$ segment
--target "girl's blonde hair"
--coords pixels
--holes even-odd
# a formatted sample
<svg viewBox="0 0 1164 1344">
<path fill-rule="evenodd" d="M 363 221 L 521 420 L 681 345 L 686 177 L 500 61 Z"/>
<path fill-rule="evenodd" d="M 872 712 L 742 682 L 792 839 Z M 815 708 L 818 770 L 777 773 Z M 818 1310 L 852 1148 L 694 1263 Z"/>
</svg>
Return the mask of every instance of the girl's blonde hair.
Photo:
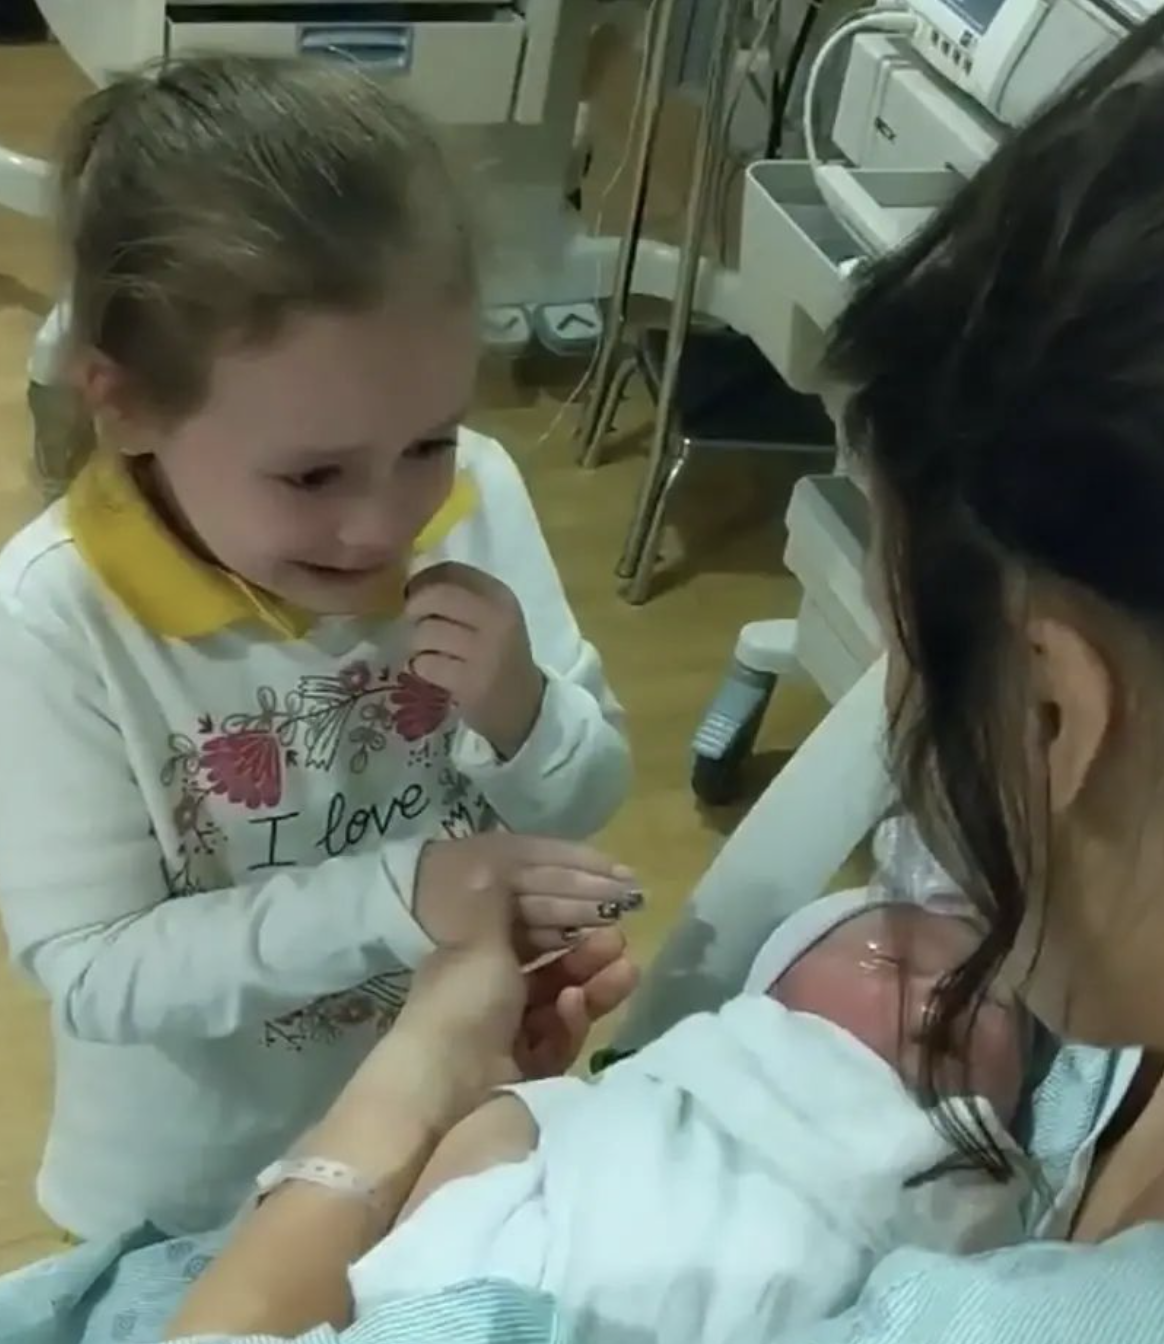
<svg viewBox="0 0 1164 1344">
<path fill-rule="evenodd" d="M 223 57 L 170 63 L 155 74 L 126 77 L 85 100 L 68 125 L 61 161 L 62 226 L 72 294 L 71 339 L 75 349 L 100 351 L 128 375 L 133 392 L 153 411 L 174 421 L 195 410 L 205 396 L 212 359 L 224 348 L 269 342 L 289 318 L 309 311 L 363 311 L 393 297 L 472 302 L 476 291 L 476 264 L 468 211 L 430 129 L 378 82 L 350 63 Z"/>
</svg>

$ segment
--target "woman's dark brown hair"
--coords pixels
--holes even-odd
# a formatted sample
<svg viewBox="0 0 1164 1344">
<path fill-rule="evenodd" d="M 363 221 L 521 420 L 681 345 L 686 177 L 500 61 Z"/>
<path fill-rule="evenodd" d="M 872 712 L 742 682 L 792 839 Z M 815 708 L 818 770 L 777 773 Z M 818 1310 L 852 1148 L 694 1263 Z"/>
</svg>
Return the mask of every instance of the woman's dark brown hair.
<svg viewBox="0 0 1164 1344">
<path fill-rule="evenodd" d="M 977 906 L 987 929 L 979 950 L 940 988 L 926 1035 L 929 1078 L 943 1074 L 942 1058 L 959 1055 L 962 1027 L 1014 945 L 1028 911 L 1042 909 L 1040 884 L 1047 867 L 1046 779 L 1036 778 L 1023 747 L 1021 674 L 1006 605 L 1014 576 L 1045 576 L 1124 614 L 1140 628 L 1164 632 L 1164 73 L 1159 54 L 1164 14 L 1155 16 L 1015 136 L 905 248 L 872 268 L 832 335 L 829 364 L 854 393 L 848 411 L 848 436 L 867 464 L 883 517 L 880 562 L 908 676 L 904 695 L 891 716 L 891 746 L 902 800 Z M 1001 1176 L 1008 1164 L 985 1130 L 969 1133 L 951 1135 Z"/>
</svg>

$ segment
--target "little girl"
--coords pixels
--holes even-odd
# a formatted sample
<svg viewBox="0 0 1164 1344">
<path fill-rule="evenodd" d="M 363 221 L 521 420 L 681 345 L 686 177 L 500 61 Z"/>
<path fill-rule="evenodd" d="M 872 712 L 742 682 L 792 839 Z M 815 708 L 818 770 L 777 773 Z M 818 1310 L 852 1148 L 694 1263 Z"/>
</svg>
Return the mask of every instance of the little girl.
<svg viewBox="0 0 1164 1344">
<path fill-rule="evenodd" d="M 0 555 L 0 732 L 11 768 L 0 773 L 0 900 L 13 953 L 52 997 L 57 1098 L 38 1190 L 48 1215 L 81 1238 L 116 1233 L 147 1219 L 169 1232 L 211 1227 L 237 1208 L 255 1174 L 321 1114 L 399 1008 L 413 968 L 434 944 L 468 936 L 476 891 L 500 885 L 513 894 L 522 948 L 550 951 L 639 902 L 630 874 L 568 839 L 593 834 L 623 800 L 629 753 L 596 652 L 580 636 L 517 469 L 499 444 L 458 428 L 472 395 L 478 352 L 472 243 L 459 196 L 427 132 L 374 82 L 349 66 L 231 59 L 188 62 L 108 88 L 83 105 L 62 167 L 76 369 L 107 441 L 56 503 Z"/>
</svg>

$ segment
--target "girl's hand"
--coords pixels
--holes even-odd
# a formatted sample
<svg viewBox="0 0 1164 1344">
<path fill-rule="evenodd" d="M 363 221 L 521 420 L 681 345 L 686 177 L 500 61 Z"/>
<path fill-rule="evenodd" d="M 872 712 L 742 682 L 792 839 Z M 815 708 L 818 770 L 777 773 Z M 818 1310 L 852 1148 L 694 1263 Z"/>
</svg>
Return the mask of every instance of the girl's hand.
<svg viewBox="0 0 1164 1344">
<path fill-rule="evenodd" d="M 447 562 L 422 571 L 409 583 L 405 613 L 412 626 L 412 671 L 419 677 L 445 690 L 452 698 L 464 723 L 487 740 L 503 759 L 510 759 L 520 751 L 539 716 L 546 678 L 534 662 L 523 612 L 511 589 L 497 579 L 467 565 Z"/>
<path fill-rule="evenodd" d="M 577 943 L 586 931 L 612 926 L 626 913 L 640 907 L 643 899 L 630 871 L 586 845 L 495 832 L 456 840 L 431 842 L 423 851 L 416 875 L 414 906 L 415 916 L 434 941 L 444 947 L 476 938 L 479 927 L 478 905 L 484 900 L 507 900 L 519 956 L 524 960 Z"/>
</svg>

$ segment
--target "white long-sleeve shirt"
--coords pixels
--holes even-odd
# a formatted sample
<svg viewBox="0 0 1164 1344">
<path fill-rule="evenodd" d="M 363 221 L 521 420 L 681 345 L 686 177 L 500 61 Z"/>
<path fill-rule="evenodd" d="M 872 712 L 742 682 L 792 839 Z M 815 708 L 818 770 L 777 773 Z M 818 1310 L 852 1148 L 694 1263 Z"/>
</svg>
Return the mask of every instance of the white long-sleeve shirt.
<svg viewBox="0 0 1164 1344">
<path fill-rule="evenodd" d="M 573 838 L 594 833 L 623 801 L 630 776 L 618 709 L 593 648 L 580 636 L 518 470 L 499 444 L 466 431 L 458 448 L 461 483 L 477 503 L 422 559 L 454 559 L 496 575 L 518 595 L 548 686 L 540 716 L 522 751 L 506 762 L 458 720 L 446 697 L 408 672 L 405 623 L 391 616 L 319 619 L 304 635 L 239 613 L 239 595 L 176 544 L 120 472 L 113 485 L 49 509 L 0 554 L 0 738 L 8 756 L 0 776 L 0 904 L 13 954 L 52 997 L 57 1095 L 38 1191 L 50 1217 L 83 1238 L 115 1233 L 146 1219 L 171 1232 L 210 1227 L 234 1211 L 257 1171 L 318 1118 L 399 1008 L 413 968 L 432 946 L 411 913 L 415 868 L 425 843 L 496 826 Z"/>
</svg>

